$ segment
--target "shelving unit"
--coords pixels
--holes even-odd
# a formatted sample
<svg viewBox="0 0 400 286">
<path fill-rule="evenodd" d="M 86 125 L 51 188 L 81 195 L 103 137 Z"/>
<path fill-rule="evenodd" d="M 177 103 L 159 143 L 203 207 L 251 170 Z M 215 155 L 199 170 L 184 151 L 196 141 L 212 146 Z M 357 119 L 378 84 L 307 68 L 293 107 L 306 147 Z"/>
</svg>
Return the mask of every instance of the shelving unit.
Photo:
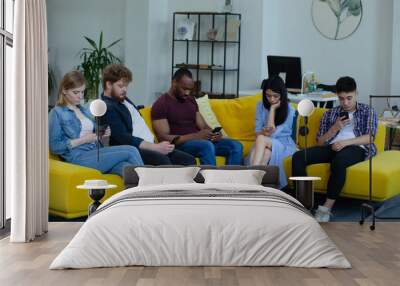
<svg viewBox="0 0 400 286">
<path fill-rule="evenodd" d="M 230 16 L 235 18 L 241 22 L 241 14 L 229 13 L 199 12 L 174 12 L 173 17 L 172 58 L 171 77 L 177 68 L 186 67 L 194 72 L 195 81 L 199 81 L 200 77 L 200 71 L 206 71 L 210 73 L 209 78 L 209 90 L 200 92 L 208 93 L 210 97 L 219 98 L 223 98 L 238 97 L 239 93 L 240 63 L 240 54 L 241 24 L 237 28 L 237 40 L 228 40 L 228 23 Z M 195 29 L 196 38 L 189 40 L 176 39 L 176 23 L 178 17 L 194 20 L 196 24 Z M 217 21 L 221 20 L 223 28 L 222 31 L 224 33 L 223 40 L 210 40 L 201 38 L 203 19 L 207 17 L 210 19 L 207 30 L 216 29 Z M 226 85 L 227 77 L 231 73 L 235 73 L 236 86 L 236 90 L 234 94 L 226 94 L 227 87 Z M 233 59 L 227 59 L 227 52 L 228 46 L 236 47 L 237 57 L 236 61 L 232 64 Z M 209 62 L 205 63 L 200 61 L 201 50 L 205 50 L 207 48 L 211 49 Z M 215 87 L 216 73 L 222 75 L 222 90 L 216 92 Z M 185 54 L 185 62 L 176 62 L 175 57 L 183 49 Z M 220 64 L 216 65 L 217 60 L 214 54 L 222 49 L 222 56 L 223 60 Z M 186 43 L 185 47 L 176 47 L 178 43 Z M 194 63 L 190 61 L 190 56 L 195 53 Z M 221 29 L 217 32 L 220 33 Z"/>
</svg>

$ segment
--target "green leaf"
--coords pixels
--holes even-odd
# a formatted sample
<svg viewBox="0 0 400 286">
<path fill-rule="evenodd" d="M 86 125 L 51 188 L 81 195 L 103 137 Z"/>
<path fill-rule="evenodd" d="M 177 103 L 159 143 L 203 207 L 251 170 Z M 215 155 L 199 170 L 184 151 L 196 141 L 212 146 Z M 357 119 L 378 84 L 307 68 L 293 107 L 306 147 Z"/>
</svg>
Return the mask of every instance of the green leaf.
<svg viewBox="0 0 400 286">
<path fill-rule="evenodd" d="M 113 46 L 122 40 L 122 39 L 122 38 L 115 41 L 109 45 L 108 44 L 107 49 Z"/>
<path fill-rule="evenodd" d="M 95 50 L 97 50 L 97 45 L 96 45 L 95 41 L 85 36 L 84 37 Z"/>
<path fill-rule="evenodd" d="M 361 0 L 348 0 L 348 10 L 351 14 L 351 15 L 355 16 L 359 16 L 361 13 Z"/>
<path fill-rule="evenodd" d="M 101 50 L 103 46 L 103 33 L 102 30 L 100 34 L 99 45 L 99 50 Z"/>
</svg>

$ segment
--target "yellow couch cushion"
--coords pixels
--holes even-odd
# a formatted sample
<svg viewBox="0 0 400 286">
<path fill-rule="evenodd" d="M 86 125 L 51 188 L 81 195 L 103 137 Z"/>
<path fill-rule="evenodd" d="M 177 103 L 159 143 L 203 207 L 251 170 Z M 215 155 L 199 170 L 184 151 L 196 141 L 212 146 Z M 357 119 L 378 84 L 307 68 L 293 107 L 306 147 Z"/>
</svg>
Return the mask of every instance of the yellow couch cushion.
<svg viewBox="0 0 400 286">
<path fill-rule="evenodd" d="M 202 116 L 208 125 L 212 128 L 218 127 L 222 126 L 215 115 L 215 114 L 212 108 L 211 109 L 210 101 L 207 94 L 197 99 L 196 100 L 196 101 L 198 105 L 199 111 Z M 223 136 L 228 136 L 223 128 L 221 132 Z"/>
<path fill-rule="evenodd" d="M 255 126 L 255 117 L 256 105 L 261 99 L 261 95 L 256 95 L 254 96 L 248 96 L 235 99 L 214 99 L 210 100 L 211 106 L 218 120 L 229 137 L 241 141 L 255 141 L 255 136 L 254 132 Z"/>
<path fill-rule="evenodd" d="M 151 132 L 154 134 L 154 131 L 152 126 L 151 113 L 151 106 L 147 106 L 147 107 L 140 109 L 140 113 L 145 121 Z"/>
</svg>

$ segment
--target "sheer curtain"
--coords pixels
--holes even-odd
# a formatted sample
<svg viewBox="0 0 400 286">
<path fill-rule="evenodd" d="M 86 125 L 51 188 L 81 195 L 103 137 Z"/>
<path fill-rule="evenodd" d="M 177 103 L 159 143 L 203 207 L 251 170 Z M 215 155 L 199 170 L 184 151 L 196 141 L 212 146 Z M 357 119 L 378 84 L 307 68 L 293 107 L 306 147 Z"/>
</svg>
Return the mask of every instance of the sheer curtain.
<svg viewBox="0 0 400 286">
<path fill-rule="evenodd" d="M 48 91 L 47 66 L 48 62 L 47 53 L 47 25 L 45 0 L 19 0 L 15 2 L 14 49 L 14 57 L 15 61 L 13 81 L 14 93 L 7 96 L 6 101 L 6 187 L 10 188 L 12 204 L 11 217 L 11 233 L 10 242 L 27 242 L 32 240 L 46 232 L 48 228 L 48 129 L 47 121 Z"/>
</svg>

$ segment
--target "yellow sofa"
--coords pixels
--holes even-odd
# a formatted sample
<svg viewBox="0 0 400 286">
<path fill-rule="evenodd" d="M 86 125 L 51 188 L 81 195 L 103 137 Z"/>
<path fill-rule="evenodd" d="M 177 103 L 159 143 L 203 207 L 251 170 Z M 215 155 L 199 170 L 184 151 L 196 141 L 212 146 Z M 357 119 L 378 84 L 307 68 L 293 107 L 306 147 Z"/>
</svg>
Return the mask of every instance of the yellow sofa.
<svg viewBox="0 0 400 286">
<path fill-rule="evenodd" d="M 96 170 L 63 162 L 58 157 L 50 155 L 50 192 L 49 213 L 67 218 L 73 218 L 87 215 L 88 204 L 92 203 L 85 190 L 76 190 L 76 186 L 82 183 L 87 179 L 107 179 L 110 183 L 118 185 L 117 189 L 107 191 L 105 198 L 123 189 L 123 183 L 121 177 L 114 175 L 104 175 Z M 226 132 L 231 138 L 239 140 L 243 144 L 245 157 L 254 143 L 255 114 L 256 105 L 261 99 L 261 94 L 237 99 L 210 99 L 210 104 L 217 118 Z M 374 200 L 382 201 L 400 192 L 400 169 L 399 165 L 400 159 L 400 151 L 383 151 L 385 138 L 385 130 L 384 126 L 379 126 L 378 133 L 375 141 L 380 153 L 373 159 L 374 177 Z M 368 195 L 368 161 L 353 165 L 348 171 L 348 178 L 342 196 L 367 199 Z M 329 164 L 318 164 L 307 167 L 310 175 L 322 177 L 322 181 L 316 184 L 317 191 L 323 192 L 326 188 L 326 184 L 329 173 Z M 319 121 L 324 111 L 323 109 L 319 109 L 310 117 L 309 124 L 310 132 L 308 136 L 308 146 L 315 145 L 315 136 L 319 125 Z M 153 131 L 150 117 L 151 107 L 146 107 L 140 111 L 149 127 Z M 284 164 L 287 175 L 291 176 L 291 160 L 289 157 Z M 223 157 L 217 157 L 217 165 L 223 165 L 225 161 Z M 304 138 L 298 136 L 298 146 L 304 146 Z M 296 125 L 300 126 L 301 122 Z"/>
</svg>

